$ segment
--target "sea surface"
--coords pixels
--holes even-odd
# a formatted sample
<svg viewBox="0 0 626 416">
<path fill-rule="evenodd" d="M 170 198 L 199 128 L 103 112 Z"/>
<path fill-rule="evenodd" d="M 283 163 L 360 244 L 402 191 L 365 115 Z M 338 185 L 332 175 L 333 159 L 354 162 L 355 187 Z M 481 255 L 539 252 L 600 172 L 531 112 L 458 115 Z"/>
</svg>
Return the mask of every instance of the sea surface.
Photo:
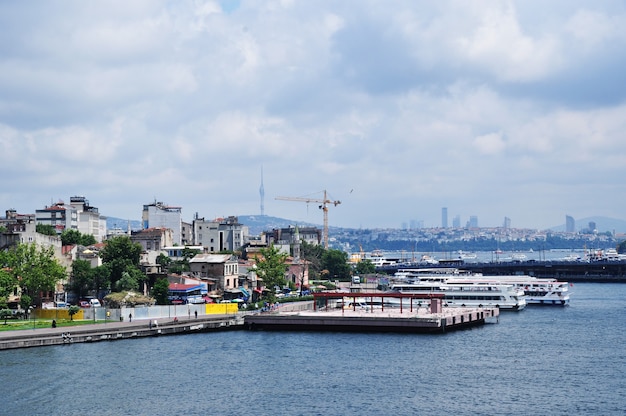
<svg viewBox="0 0 626 416">
<path fill-rule="evenodd" d="M 626 284 L 589 284 L 575 284 L 570 307 L 532 306 L 520 312 L 504 312 L 498 322 L 467 330 L 433 335 L 300 332 L 260 332 L 238 331 L 149 338 L 18 350 L 0 351 L 2 398 L 1 414 L 20 415 L 293 415 L 626 415 Z"/>
</svg>

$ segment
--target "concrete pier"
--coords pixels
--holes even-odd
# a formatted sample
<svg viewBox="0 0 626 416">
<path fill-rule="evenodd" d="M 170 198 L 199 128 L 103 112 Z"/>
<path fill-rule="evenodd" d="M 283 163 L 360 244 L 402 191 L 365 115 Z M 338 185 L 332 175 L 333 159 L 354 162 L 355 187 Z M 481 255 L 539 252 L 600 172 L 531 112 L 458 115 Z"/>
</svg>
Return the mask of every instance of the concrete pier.
<svg viewBox="0 0 626 416">
<path fill-rule="evenodd" d="M 445 308 L 433 314 L 428 308 L 423 308 L 410 312 L 387 308 L 383 310 L 366 308 L 354 310 L 350 308 L 339 310 L 291 312 L 272 312 L 245 316 L 245 327 L 252 330 L 299 330 L 360 332 L 393 332 L 416 333 L 439 333 L 481 325 L 491 319 L 496 320 L 499 315 L 499 308 Z"/>
<path fill-rule="evenodd" d="M 174 320 L 175 319 L 140 320 L 129 322 L 113 322 L 65 327 L 29 329 L 0 332 L 0 350 L 58 345 L 67 345 L 75 343 L 110 341 L 152 336 L 174 335 L 223 330 L 244 329 L 244 320 L 242 315 L 212 315 L 195 318 Z"/>
</svg>

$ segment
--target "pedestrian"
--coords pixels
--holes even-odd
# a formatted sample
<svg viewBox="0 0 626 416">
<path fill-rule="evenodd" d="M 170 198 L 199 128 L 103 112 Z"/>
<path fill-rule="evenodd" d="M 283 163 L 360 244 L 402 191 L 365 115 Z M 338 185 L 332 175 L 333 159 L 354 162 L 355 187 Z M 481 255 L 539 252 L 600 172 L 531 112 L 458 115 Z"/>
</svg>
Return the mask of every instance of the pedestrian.
<svg viewBox="0 0 626 416">
<path fill-rule="evenodd" d="M 56 320 L 53 319 L 52 322 L 52 328 L 56 328 L 57 326 Z"/>
<path fill-rule="evenodd" d="M 130 313 L 129 316 L 129 321 L 132 322 L 132 313 Z"/>
<path fill-rule="evenodd" d="M 198 312 L 196 311 L 194 311 L 195 317 L 196 320 L 198 316 Z"/>
</svg>

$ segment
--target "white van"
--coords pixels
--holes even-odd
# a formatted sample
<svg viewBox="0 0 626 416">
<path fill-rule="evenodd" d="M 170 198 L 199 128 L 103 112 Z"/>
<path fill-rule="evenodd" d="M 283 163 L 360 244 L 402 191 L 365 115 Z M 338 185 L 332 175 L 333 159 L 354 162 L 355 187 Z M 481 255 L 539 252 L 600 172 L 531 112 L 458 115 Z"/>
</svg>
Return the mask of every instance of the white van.
<svg viewBox="0 0 626 416">
<path fill-rule="evenodd" d="M 353 276 L 352 279 L 352 284 L 359 284 L 361 283 L 360 278 L 359 276 Z"/>
<path fill-rule="evenodd" d="M 92 307 L 100 307 L 102 306 L 98 299 L 91 299 L 90 298 L 89 303 L 91 306 Z"/>
</svg>

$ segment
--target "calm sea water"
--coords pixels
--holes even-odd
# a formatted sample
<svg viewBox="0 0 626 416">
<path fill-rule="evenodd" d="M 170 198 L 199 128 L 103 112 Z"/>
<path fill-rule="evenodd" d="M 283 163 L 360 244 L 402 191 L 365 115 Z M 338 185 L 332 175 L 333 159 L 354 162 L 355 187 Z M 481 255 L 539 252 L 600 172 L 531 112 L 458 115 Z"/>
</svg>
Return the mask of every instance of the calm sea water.
<svg viewBox="0 0 626 416">
<path fill-rule="evenodd" d="M 606 284 L 577 284 L 573 289 L 572 305 L 566 308 L 530 307 L 521 312 L 503 313 L 499 323 L 462 331 L 436 335 L 251 332 L 241 331 L 131 340 L 7 351 L 0 352 L 0 384 L 3 388 L 2 414 L 23 415 L 169 415 L 244 414 L 267 415 L 443 415 L 499 415 L 522 414 L 547 415 L 626 415 L 626 285 Z"/>
</svg>

